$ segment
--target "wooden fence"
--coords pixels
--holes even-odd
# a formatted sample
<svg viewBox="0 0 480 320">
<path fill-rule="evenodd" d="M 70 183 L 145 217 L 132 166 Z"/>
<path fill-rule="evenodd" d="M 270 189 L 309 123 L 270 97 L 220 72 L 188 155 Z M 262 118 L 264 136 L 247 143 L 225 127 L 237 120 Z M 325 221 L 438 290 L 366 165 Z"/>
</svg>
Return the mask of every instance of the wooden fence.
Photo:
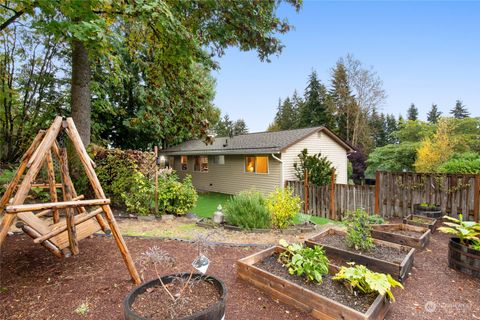
<svg viewBox="0 0 480 320">
<path fill-rule="evenodd" d="M 462 212 L 465 219 L 478 221 L 480 205 L 480 175 L 464 174 L 430 174 L 394 172 L 376 172 L 376 182 L 375 186 L 361 185 L 332 184 L 327 186 L 317 186 L 310 184 L 306 186 L 301 181 L 287 181 L 286 186 L 292 188 L 295 194 L 301 197 L 304 202 L 306 191 L 308 203 L 306 207 L 309 214 L 340 220 L 346 210 L 354 210 L 361 207 L 371 214 L 375 213 L 387 217 L 403 217 L 412 213 L 414 205 L 422 202 L 439 205 L 444 213 L 456 217 Z"/>
</svg>

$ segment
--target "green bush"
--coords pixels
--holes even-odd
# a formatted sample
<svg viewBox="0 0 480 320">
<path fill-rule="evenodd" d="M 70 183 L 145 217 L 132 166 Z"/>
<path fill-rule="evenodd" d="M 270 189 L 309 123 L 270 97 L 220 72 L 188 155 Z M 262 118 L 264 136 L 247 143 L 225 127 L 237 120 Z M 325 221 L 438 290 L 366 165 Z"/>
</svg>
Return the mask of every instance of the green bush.
<svg viewBox="0 0 480 320">
<path fill-rule="evenodd" d="M 276 188 L 274 192 L 269 195 L 267 201 L 267 207 L 271 215 L 272 224 L 276 227 L 281 229 L 285 228 L 293 223 L 293 219 L 300 210 L 301 199 L 297 196 L 293 196 L 293 191 L 289 188 L 281 189 L 283 188 Z"/>
<path fill-rule="evenodd" d="M 127 211 L 135 213 L 141 216 L 146 216 L 153 212 L 154 206 L 154 186 L 152 182 L 148 179 L 139 171 L 134 171 L 129 179 L 122 179 L 123 182 L 129 182 L 129 185 L 122 185 L 122 189 L 121 196 L 127 208 Z"/>
<path fill-rule="evenodd" d="M 247 229 L 262 228 L 269 228 L 271 225 L 271 217 L 264 198 L 262 194 L 254 190 L 247 191 L 244 191 L 233 197 L 224 205 L 225 219 L 227 223 L 236 226 Z"/>
<path fill-rule="evenodd" d="M 371 224 L 384 224 L 385 222 L 384 218 L 382 216 L 378 215 L 369 215 L 368 219 L 368 223 Z"/>
<path fill-rule="evenodd" d="M 371 235 L 371 228 L 369 224 L 369 215 L 364 209 L 358 209 L 354 211 L 347 211 L 345 217 L 347 228 L 347 233 L 345 239 L 347 246 L 355 248 L 357 250 L 369 250 L 374 246 L 373 239 Z"/>
<path fill-rule="evenodd" d="M 308 179 L 310 183 L 320 186 L 329 184 L 331 180 L 333 167 L 331 162 L 326 157 L 321 155 L 321 153 L 309 155 L 307 149 L 303 149 L 298 156 L 300 163 L 295 162 L 293 165 L 296 172 L 295 175 L 300 181 L 304 181 L 304 175 L 306 170 L 309 176 Z"/>
<path fill-rule="evenodd" d="M 5 192 L 8 185 L 13 178 L 15 174 L 15 170 L 5 169 L 0 172 L 0 194 L 2 194 Z"/>
<path fill-rule="evenodd" d="M 440 165 L 438 171 L 442 173 L 449 173 L 472 174 L 476 174 L 480 173 L 480 153 L 472 152 L 465 153 L 454 155 L 451 159 Z"/>
<path fill-rule="evenodd" d="M 159 179 L 158 200 L 159 198 L 159 211 L 163 213 L 180 215 L 185 214 L 194 207 L 197 201 L 198 197 L 197 193 L 192 183 L 191 176 L 186 176 L 182 182 L 178 181 L 178 178 L 174 170 L 166 169 L 160 172 Z"/>
</svg>

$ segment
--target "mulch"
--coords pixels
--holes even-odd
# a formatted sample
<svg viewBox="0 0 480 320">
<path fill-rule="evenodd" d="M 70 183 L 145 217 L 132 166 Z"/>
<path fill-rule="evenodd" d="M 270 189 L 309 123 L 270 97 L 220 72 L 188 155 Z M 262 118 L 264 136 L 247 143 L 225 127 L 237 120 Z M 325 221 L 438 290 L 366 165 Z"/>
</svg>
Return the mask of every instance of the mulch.
<svg viewBox="0 0 480 320">
<path fill-rule="evenodd" d="M 80 241 L 80 255 L 64 259 L 59 259 L 48 253 L 43 247 L 33 244 L 31 239 L 23 235 L 15 235 L 7 238 L 0 252 L 0 319 L 123 319 L 122 301 L 133 286 L 121 257 L 112 238 L 96 237 Z M 405 290 L 393 290 L 397 301 L 392 307 L 387 319 L 399 320 L 410 319 L 480 319 L 480 281 L 448 268 L 447 263 L 447 250 L 448 236 L 436 233 L 432 237 L 427 249 L 417 252 L 412 273 L 405 283 Z M 312 319 L 309 315 L 271 299 L 258 290 L 236 278 L 235 265 L 237 260 L 262 249 L 254 247 L 241 247 L 217 246 L 207 254 L 211 261 L 209 273 L 222 279 L 228 288 L 226 319 Z M 177 265 L 171 269 L 162 270 L 162 274 L 190 271 L 190 265 L 196 254 L 196 247 L 192 244 L 179 241 L 133 238 L 126 237 L 126 242 L 135 260 L 148 248 L 155 245 L 167 251 L 177 259 Z M 83 317 L 74 311 L 83 304 L 88 304 L 88 311 Z M 153 272 L 147 272 L 144 276 L 148 280 L 154 277 Z"/>
</svg>

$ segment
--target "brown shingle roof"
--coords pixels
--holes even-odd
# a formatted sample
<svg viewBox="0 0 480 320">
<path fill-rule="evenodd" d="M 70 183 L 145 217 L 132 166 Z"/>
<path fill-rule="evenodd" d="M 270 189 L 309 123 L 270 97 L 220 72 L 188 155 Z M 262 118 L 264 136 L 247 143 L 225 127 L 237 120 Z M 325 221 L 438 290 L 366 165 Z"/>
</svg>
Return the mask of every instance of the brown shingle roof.
<svg viewBox="0 0 480 320">
<path fill-rule="evenodd" d="M 216 137 L 212 145 L 207 145 L 201 140 L 191 140 L 170 148 L 161 151 L 162 154 L 171 155 L 212 155 L 235 154 L 256 154 L 279 153 L 283 150 L 313 133 L 320 131 L 324 131 L 340 144 L 350 151 L 351 147 L 325 127 L 321 127 L 304 128 L 273 132 L 261 132 L 235 136 L 231 137 Z"/>
</svg>

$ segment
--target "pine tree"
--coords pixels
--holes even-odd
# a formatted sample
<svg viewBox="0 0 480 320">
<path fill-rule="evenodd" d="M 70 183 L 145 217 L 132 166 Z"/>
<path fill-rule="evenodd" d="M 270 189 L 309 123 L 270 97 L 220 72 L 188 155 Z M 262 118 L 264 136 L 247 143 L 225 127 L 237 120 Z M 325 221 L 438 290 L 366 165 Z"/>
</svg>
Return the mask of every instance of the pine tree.
<svg viewBox="0 0 480 320">
<path fill-rule="evenodd" d="M 247 134 L 248 132 L 248 128 L 244 120 L 245 119 L 237 119 L 233 124 L 233 133 L 234 135 L 238 135 Z"/>
<path fill-rule="evenodd" d="M 215 129 L 216 136 L 223 137 L 229 136 L 233 135 L 233 123 L 230 119 L 229 115 L 225 114 L 223 118 L 219 120 L 219 121 L 216 126 Z"/>
<path fill-rule="evenodd" d="M 279 105 L 277 113 L 275 117 L 275 121 L 278 125 L 281 130 L 286 130 L 294 128 L 296 124 L 297 113 L 291 100 L 288 96 L 283 102 L 284 103 L 279 102 Z"/>
<path fill-rule="evenodd" d="M 311 72 L 305 92 L 304 102 L 301 106 L 299 122 L 299 127 L 307 127 L 323 125 L 331 129 L 334 123 L 333 118 L 327 107 L 326 102 L 327 91 L 325 87 L 318 79 L 316 71 Z"/>
<path fill-rule="evenodd" d="M 342 63 L 337 63 L 336 67 L 333 70 L 331 88 L 329 93 L 331 97 L 330 101 L 335 111 L 338 130 L 340 136 L 348 141 L 354 142 L 355 139 L 354 132 L 354 123 L 356 115 L 359 109 L 349 87 L 346 70 Z"/>
<path fill-rule="evenodd" d="M 427 113 L 427 121 L 431 123 L 436 124 L 438 121 L 442 113 L 443 112 L 438 111 L 438 108 L 436 104 L 432 104 L 431 110 Z"/>
<path fill-rule="evenodd" d="M 470 116 L 470 114 L 466 108 L 466 106 L 464 106 L 461 100 L 456 100 L 456 102 L 455 107 L 449 112 L 457 119 L 462 119 L 466 118 Z"/>
<path fill-rule="evenodd" d="M 398 142 L 398 139 L 395 137 L 393 133 L 398 130 L 400 121 L 401 121 L 403 122 L 403 118 L 400 117 L 398 122 L 393 114 L 388 114 L 386 115 L 385 128 L 386 140 L 387 144 L 393 144 Z"/>
<path fill-rule="evenodd" d="M 386 121 L 385 116 L 383 113 L 379 114 L 378 113 L 375 108 L 374 108 L 370 117 L 369 122 L 369 126 L 370 126 L 372 130 L 373 142 L 375 147 L 379 147 L 383 146 L 387 144 L 386 127 Z"/>
<path fill-rule="evenodd" d="M 418 110 L 416 106 L 412 103 L 407 111 L 407 119 L 410 120 L 414 121 L 418 119 Z"/>
<path fill-rule="evenodd" d="M 298 93 L 295 89 L 291 99 L 293 108 L 293 121 L 292 119 L 293 124 L 292 128 L 297 128 L 299 127 L 300 115 L 300 110 L 301 110 L 304 103 L 304 100 Z"/>
</svg>

